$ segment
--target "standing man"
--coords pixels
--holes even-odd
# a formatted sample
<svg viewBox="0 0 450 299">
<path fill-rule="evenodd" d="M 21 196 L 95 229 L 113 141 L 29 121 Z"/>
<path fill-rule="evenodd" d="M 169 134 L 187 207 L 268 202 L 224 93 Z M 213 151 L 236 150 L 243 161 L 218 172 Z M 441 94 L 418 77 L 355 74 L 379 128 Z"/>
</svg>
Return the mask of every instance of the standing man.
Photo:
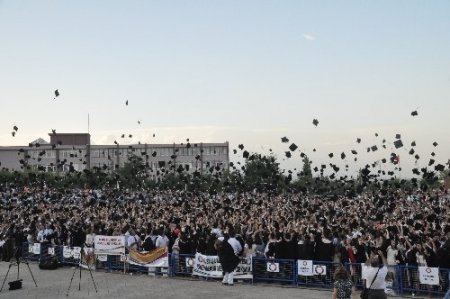
<svg viewBox="0 0 450 299">
<path fill-rule="evenodd" d="M 222 284 L 231 286 L 234 285 L 234 275 L 233 273 L 240 261 L 240 259 L 238 256 L 242 251 L 242 247 L 239 241 L 235 237 L 235 233 L 234 229 L 231 224 L 228 224 L 225 229 L 224 237 L 220 237 L 218 240 L 223 241 L 218 251 L 219 255 L 219 259 L 223 269 L 224 275 L 222 282 Z"/>
</svg>

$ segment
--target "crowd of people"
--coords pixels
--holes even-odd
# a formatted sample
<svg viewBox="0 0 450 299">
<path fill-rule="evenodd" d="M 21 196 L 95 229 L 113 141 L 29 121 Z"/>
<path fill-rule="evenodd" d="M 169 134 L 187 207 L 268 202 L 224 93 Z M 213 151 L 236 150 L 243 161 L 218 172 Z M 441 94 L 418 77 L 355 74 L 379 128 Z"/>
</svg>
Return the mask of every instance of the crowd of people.
<svg viewBox="0 0 450 299">
<path fill-rule="evenodd" d="M 450 268 L 450 195 L 444 190 L 408 193 L 397 190 L 387 194 L 366 193 L 352 198 L 340 196 L 321 196 L 288 193 L 277 195 L 262 193 L 222 194 L 194 193 L 179 191 L 75 190 L 38 189 L 34 190 L 2 187 L 0 191 L 0 236 L 3 260 L 10 258 L 13 254 L 9 249 L 23 242 L 50 242 L 57 245 L 90 246 L 93 241 L 92 235 L 127 235 L 127 246 L 137 249 L 147 250 L 160 246 L 166 246 L 180 253 L 193 253 L 198 252 L 209 255 L 217 254 L 214 244 L 216 239 L 223 236 L 225 228 L 231 226 L 242 246 L 241 254 L 262 257 L 361 263 L 366 261 L 371 253 L 380 250 L 385 254 L 389 265 L 405 264 L 435 266 Z"/>
</svg>

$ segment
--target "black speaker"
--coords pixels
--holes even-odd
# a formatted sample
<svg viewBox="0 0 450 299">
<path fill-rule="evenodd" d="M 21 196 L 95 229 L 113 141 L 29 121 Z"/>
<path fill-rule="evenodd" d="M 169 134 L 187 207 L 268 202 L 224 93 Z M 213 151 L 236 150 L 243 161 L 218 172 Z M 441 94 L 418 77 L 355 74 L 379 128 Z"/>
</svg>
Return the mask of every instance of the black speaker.
<svg viewBox="0 0 450 299">
<path fill-rule="evenodd" d="M 9 290 L 17 290 L 22 288 L 22 279 L 14 281 L 8 283 L 9 285 Z"/>
</svg>

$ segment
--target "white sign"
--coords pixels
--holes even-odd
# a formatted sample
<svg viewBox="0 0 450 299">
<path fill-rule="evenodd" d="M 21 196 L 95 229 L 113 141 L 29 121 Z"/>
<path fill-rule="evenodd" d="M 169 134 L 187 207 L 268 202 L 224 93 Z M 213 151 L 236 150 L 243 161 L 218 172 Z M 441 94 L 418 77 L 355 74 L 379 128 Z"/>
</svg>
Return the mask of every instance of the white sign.
<svg viewBox="0 0 450 299">
<path fill-rule="evenodd" d="M 193 267 L 195 262 L 195 259 L 193 258 L 186 258 L 186 267 Z"/>
<path fill-rule="evenodd" d="M 279 263 L 269 262 L 268 261 L 266 266 L 267 268 L 267 272 L 279 272 Z"/>
<path fill-rule="evenodd" d="M 49 247 L 48 250 L 48 254 L 54 256 L 55 254 L 55 249 L 53 247 Z"/>
<path fill-rule="evenodd" d="M 97 257 L 98 261 L 102 262 L 106 262 L 107 260 L 107 255 L 101 254 L 97 255 Z"/>
<path fill-rule="evenodd" d="M 72 256 L 72 249 L 70 247 L 66 246 L 64 246 L 63 249 L 63 257 L 66 258 L 71 258 Z"/>
<path fill-rule="evenodd" d="M 28 252 L 31 253 L 35 252 L 34 251 L 34 244 L 29 244 L 29 248 Z"/>
<path fill-rule="evenodd" d="M 313 261 L 311 260 L 299 260 L 297 261 L 298 275 L 301 276 L 313 276 Z"/>
<path fill-rule="evenodd" d="M 39 255 L 41 250 L 41 244 L 39 243 L 34 243 L 33 253 L 36 255 Z"/>
<path fill-rule="evenodd" d="M 95 238 L 95 244 L 94 246 L 95 250 L 95 254 L 119 255 L 121 255 L 125 254 L 125 236 L 108 236 L 96 235 Z"/>
<path fill-rule="evenodd" d="M 361 277 L 362 279 L 366 279 L 367 281 L 367 272 L 369 268 L 369 266 L 364 263 L 361 263 Z"/>
<path fill-rule="evenodd" d="M 314 265 L 313 268 L 314 275 L 326 275 L 326 266 L 324 265 Z"/>
<path fill-rule="evenodd" d="M 419 280 L 421 284 L 432 285 L 439 285 L 439 268 L 435 267 L 418 267 L 419 269 Z"/>
<path fill-rule="evenodd" d="M 194 261 L 194 266 L 192 271 L 194 275 L 205 277 L 218 278 L 223 278 L 222 268 L 218 256 L 208 256 L 196 253 Z M 253 279 L 252 270 L 252 261 L 251 257 L 246 257 L 241 259 L 241 260 L 234 272 L 235 279 Z"/>
<path fill-rule="evenodd" d="M 74 259 L 80 259 L 81 253 L 81 247 L 74 247 L 72 251 L 72 255 Z"/>
</svg>

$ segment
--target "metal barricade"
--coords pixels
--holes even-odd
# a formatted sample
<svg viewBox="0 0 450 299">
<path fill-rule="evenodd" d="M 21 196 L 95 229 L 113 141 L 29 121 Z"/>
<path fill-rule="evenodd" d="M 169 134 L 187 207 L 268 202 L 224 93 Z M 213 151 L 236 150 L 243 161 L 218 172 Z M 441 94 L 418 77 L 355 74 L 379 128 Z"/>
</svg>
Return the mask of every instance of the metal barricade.
<svg viewBox="0 0 450 299">
<path fill-rule="evenodd" d="M 403 265 L 399 266 L 400 286 L 399 286 L 401 294 L 415 294 L 420 293 L 422 294 L 443 296 L 449 288 L 449 281 L 450 269 L 439 268 L 439 285 L 429 285 L 420 283 L 419 275 L 419 271 L 418 267 L 414 266 L 409 266 Z"/>
<path fill-rule="evenodd" d="M 297 286 L 320 288 L 333 288 L 334 279 L 333 281 L 333 275 L 337 267 L 342 267 L 341 263 L 332 262 L 328 261 L 313 261 L 313 271 L 312 275 L 302 276 L 297 277 Z"/>
<path fill-rule="evenodd" d="M 194 267 L 195 255 L 193 254 L 172 254 L 170 260 L 171 260 L 170 265 L 170 271 L 172 276 L 192 276 L 193 268 Z"/>
<path fill-rule="evenodd" d="M 293 284 L 297 282 L 296 260 L 284 259 L 276 259 L 256 258 L 252 258 L 253 280 L 255 282 L 260 281 L 273 282 L 277 282 Z"/>
</svg>

